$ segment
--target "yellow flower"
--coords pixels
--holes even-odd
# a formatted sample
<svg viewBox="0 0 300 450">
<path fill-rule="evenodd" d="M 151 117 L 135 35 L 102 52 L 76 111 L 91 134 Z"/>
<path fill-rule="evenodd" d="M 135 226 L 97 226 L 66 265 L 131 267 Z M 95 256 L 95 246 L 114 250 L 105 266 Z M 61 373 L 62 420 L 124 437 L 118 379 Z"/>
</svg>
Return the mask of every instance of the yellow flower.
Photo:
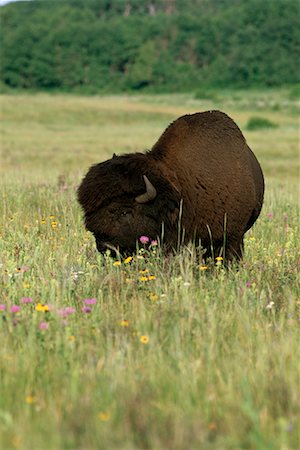
<svg viewBox="0 0 300 450">
<path fill-rule="evenodd" d="M 49 218 L 49 219 L 54 220 L 55 218 L 55 216 L 54 215 L 50 215 Z"/>
<path fill-rule="evenodd" d="M 128 327 L 129 325 L 129 324 L 128 320 L 124 320 L 126 319 L 119 321 L 119 325 L 123 327 Z"/>
<path fill-rule="evenodd" d="M 26 396 L 25 400 L 27 404 L 32 404 L 36 402 L 36 397 L 32 396 L 33 395 L 29 395 L 27 396 Z"/>
<path fill-rule="evenodd" d="M 121 261 L 115 261 L 113 264 L 113 266 L 120 266 L 121 265 Z"/>
<path fill-rule="evenodd" d="M 158 296 L 157 294 L 151 292 L 150 294 L 149 292 L 149 298 L 150 300 L 155 302 L 156 301 L 157 301 L 159 297 Z"/>
<path fill-rule="evenodd" d="M 142 276 L 141 278 L 140 276 L 140 281 L 142 281 L 143 282 L 148 281 L 148 277 Z"/>
<path fill-rule="evenodd" d="M 156 277 L 152 275 L 153 276 L 149 276 L 148 279 L 149 281 L 157 279 L 156 278 Z"/>
<path fill-rule="evenodd" d="M 57 222 L 56 221 L 52 221 L 51 223 L 51 227 L 54 229 L 57 228 Z"/>
<path fill-rule="evenodd" d="M 109 412 L 101 412 L 98 414 L 98 418 L 102 421 L 105 422 L 109 420 L 111 416 Z"/>
<path fill-rule="evenodd" d="M 150 271 L 147 269 L 143 269 L 145 270 L 140 270 L 139 273 L 142 274 L 148 273 Z"/>
<path fill-rule="evenodd" d="M 46 224 L 46 220 L 45 219 L 41 219 L 41 222 L 39 222 L 43 225 Z"/>
<path fill-rule="evenodd" d="M 148 344 L 149 340 L 149 337 L 145 335 L 141 335 L 143 336 L 140 336 L 140 342 L 144 344 Z"/>
<path fill-rule="evenodd" d="M 130 263 L 133 259 L 133 258 L 134 257 L 131 256 L 127 257 L 124 261 L 125 265 L 126 264 Z"/>
<path fill-rule="evenodd" d="M 29 289 L 30 288 L 30 284 L 26 283 L 23 283 L 23 288 L 25 289 Z"/>
<path fill-rule="evenodd" d="M 201 266 L 199 267 L 200 271 L 204 271 L 208 269 L 208 267 L 206 266 Z"/>
<path fill-rule="evenodd" d="M 70 337 L 69 335 L 69 340 L 70 342 L 74 342 L 75 338 L 74 334 L 73 336 L 72 334 Z"/>
<path fill-rule="evenodd" d="M 221 256 L 219 256 L 215 258 L 217 262 L 218 261 L 219 263 L 219 261 L 223 261 L 223 257 Z"/>
<path fill-rule="evenodd" d="M 43 312 L 47 312 L 49 311 L 49 307 L 48 305 L 44 305 L 40 303 L 38 303 L 35 308 L 36 311 Z"/>
</svg>

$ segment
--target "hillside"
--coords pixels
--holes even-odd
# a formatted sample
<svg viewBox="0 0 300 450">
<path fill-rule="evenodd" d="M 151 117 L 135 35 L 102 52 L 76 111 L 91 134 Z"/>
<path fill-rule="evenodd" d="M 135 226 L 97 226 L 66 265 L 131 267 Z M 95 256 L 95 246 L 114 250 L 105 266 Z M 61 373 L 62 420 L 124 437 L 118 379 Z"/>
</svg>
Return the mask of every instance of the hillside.
<svg viewBox="0 0 300 450">
<path fill-rule="evenodd" d="M 16 2 L 0 8 L 1 22 L 1 80 L 4 87 L 20 89 L 78 91 L 89 93 L 148 90 L 153 92 L 176 91 L 187 91 L 200 86 L 221 87 L 277 86 L 299 82 L 299 3 L 293 0 L 192 0 L 97 0 L 49 1 Z"/>
</svg>

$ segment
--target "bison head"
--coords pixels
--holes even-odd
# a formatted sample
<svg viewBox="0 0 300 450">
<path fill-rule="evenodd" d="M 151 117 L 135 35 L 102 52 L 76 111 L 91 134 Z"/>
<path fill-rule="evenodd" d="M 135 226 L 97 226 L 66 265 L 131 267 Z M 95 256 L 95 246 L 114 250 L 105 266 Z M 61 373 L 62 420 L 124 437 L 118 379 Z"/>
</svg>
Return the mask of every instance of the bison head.
<svg viewBox="0 0 300 450">
<path fill-rule="evenodd" d="M 119 251 L 124 254 L 133 252 L 136 248 L 136 242 L 142 234 L 154 239 L 161 236 L 163 223 L 166 240 L 172 229 L 176 227 L 179 204 L 179 197 L 178 193 L 171 183 L 167 181 L 157 166 L 151 162 L 145 154 L 136 153 L 128 155 L 116 156 L 109 160 L 91 167 L 78 189 L 78 199 L 84 211 L 86 228 L 95 235 L 97 249 L 103 253 L 107 248 Z"/>
</svg>

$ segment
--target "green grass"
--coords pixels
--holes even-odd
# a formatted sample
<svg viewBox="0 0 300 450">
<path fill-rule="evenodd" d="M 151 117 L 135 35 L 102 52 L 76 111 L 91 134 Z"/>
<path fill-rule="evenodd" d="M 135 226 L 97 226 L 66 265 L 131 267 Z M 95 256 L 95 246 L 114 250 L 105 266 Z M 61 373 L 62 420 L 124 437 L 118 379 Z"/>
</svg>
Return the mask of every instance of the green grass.
<svg viewBox="0 0 300 450">
<path fill-rule="evenodd" d="M 289 450 L 299 448 L 299 343 L 300 309 L 299 262 L 299 142 L 296 100 L 290 99 L 288 91 L 219 93 L 212 99 L 195 100 L 193 96 L 95 97 L 9 95 L 1 97 L 2 132 L 0 261 L 1 303 L 6 309 L 0 312 L 0 449 L 127 449 L 232 449 Z M 265 204 L 259 220 L 246 236 L 245 257 L 238 270 L 234 267 L 224 270 L 221 263 L 211 264 L 206 270 L 197 263 L 192 246 L 169 258 L 162 258 L 160 249 L 134 256 L 132 261 L 114 265 L 114 260 L 97 254 L 92 237 L 85 230 L 74 190 L 89 166 L 118 153 L 150 148 L 168 123 L 181 114 L 214 108 L 223 109 L 245 130 L 249 117 L 260 116 L 278 124 L 277 129 L 262 129 L 245 133 L 248 142 L 261 162 L 266 178 Z M 87 298 L 96 298 L 90 313 L 81 311 Z M 23 297 L 32 297 L 32 304 L 20 303 Z M 20 312 L 9 312 L 12 305 L 21 306 Z M 40 311 L 39 304 L 48 305 L 49 311 Z"/>
</svg>

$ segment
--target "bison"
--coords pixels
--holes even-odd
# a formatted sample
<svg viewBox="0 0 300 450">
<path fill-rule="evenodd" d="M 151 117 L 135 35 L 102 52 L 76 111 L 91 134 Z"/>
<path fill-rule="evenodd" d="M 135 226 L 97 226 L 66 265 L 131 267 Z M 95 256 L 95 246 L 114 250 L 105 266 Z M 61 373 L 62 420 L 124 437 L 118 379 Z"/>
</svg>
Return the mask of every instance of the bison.
<svg viewBox="0 0 300 450">
<path fill-rule="evenodd" d="M 181 116 L 167 127 L 151 150 L 141 153 L 126 154 L 119 156 L 114 155 L 111 159 L 91 167 L 78 188 L 78 200 L 84 211 L 86 228 L 95 235 L 97 249 L 102 252 L 108 249 L 114 249 L 125 255 L 135 251 L 137 241 L 142 234 L 152 239 L 160 238 L 167 252 L 178 248 L 178 242 L 185 244 L 191 241 L 201 245 L 204 250 L 204 256 L 222 255 L 229 259 L 243 257 L 243 236 L 252 226 L 258 217 L 262 208 L 264 193 L 264 179 L 260 165 L 235 122 L 227 114 L 214 110 Z"/>
</svg>

